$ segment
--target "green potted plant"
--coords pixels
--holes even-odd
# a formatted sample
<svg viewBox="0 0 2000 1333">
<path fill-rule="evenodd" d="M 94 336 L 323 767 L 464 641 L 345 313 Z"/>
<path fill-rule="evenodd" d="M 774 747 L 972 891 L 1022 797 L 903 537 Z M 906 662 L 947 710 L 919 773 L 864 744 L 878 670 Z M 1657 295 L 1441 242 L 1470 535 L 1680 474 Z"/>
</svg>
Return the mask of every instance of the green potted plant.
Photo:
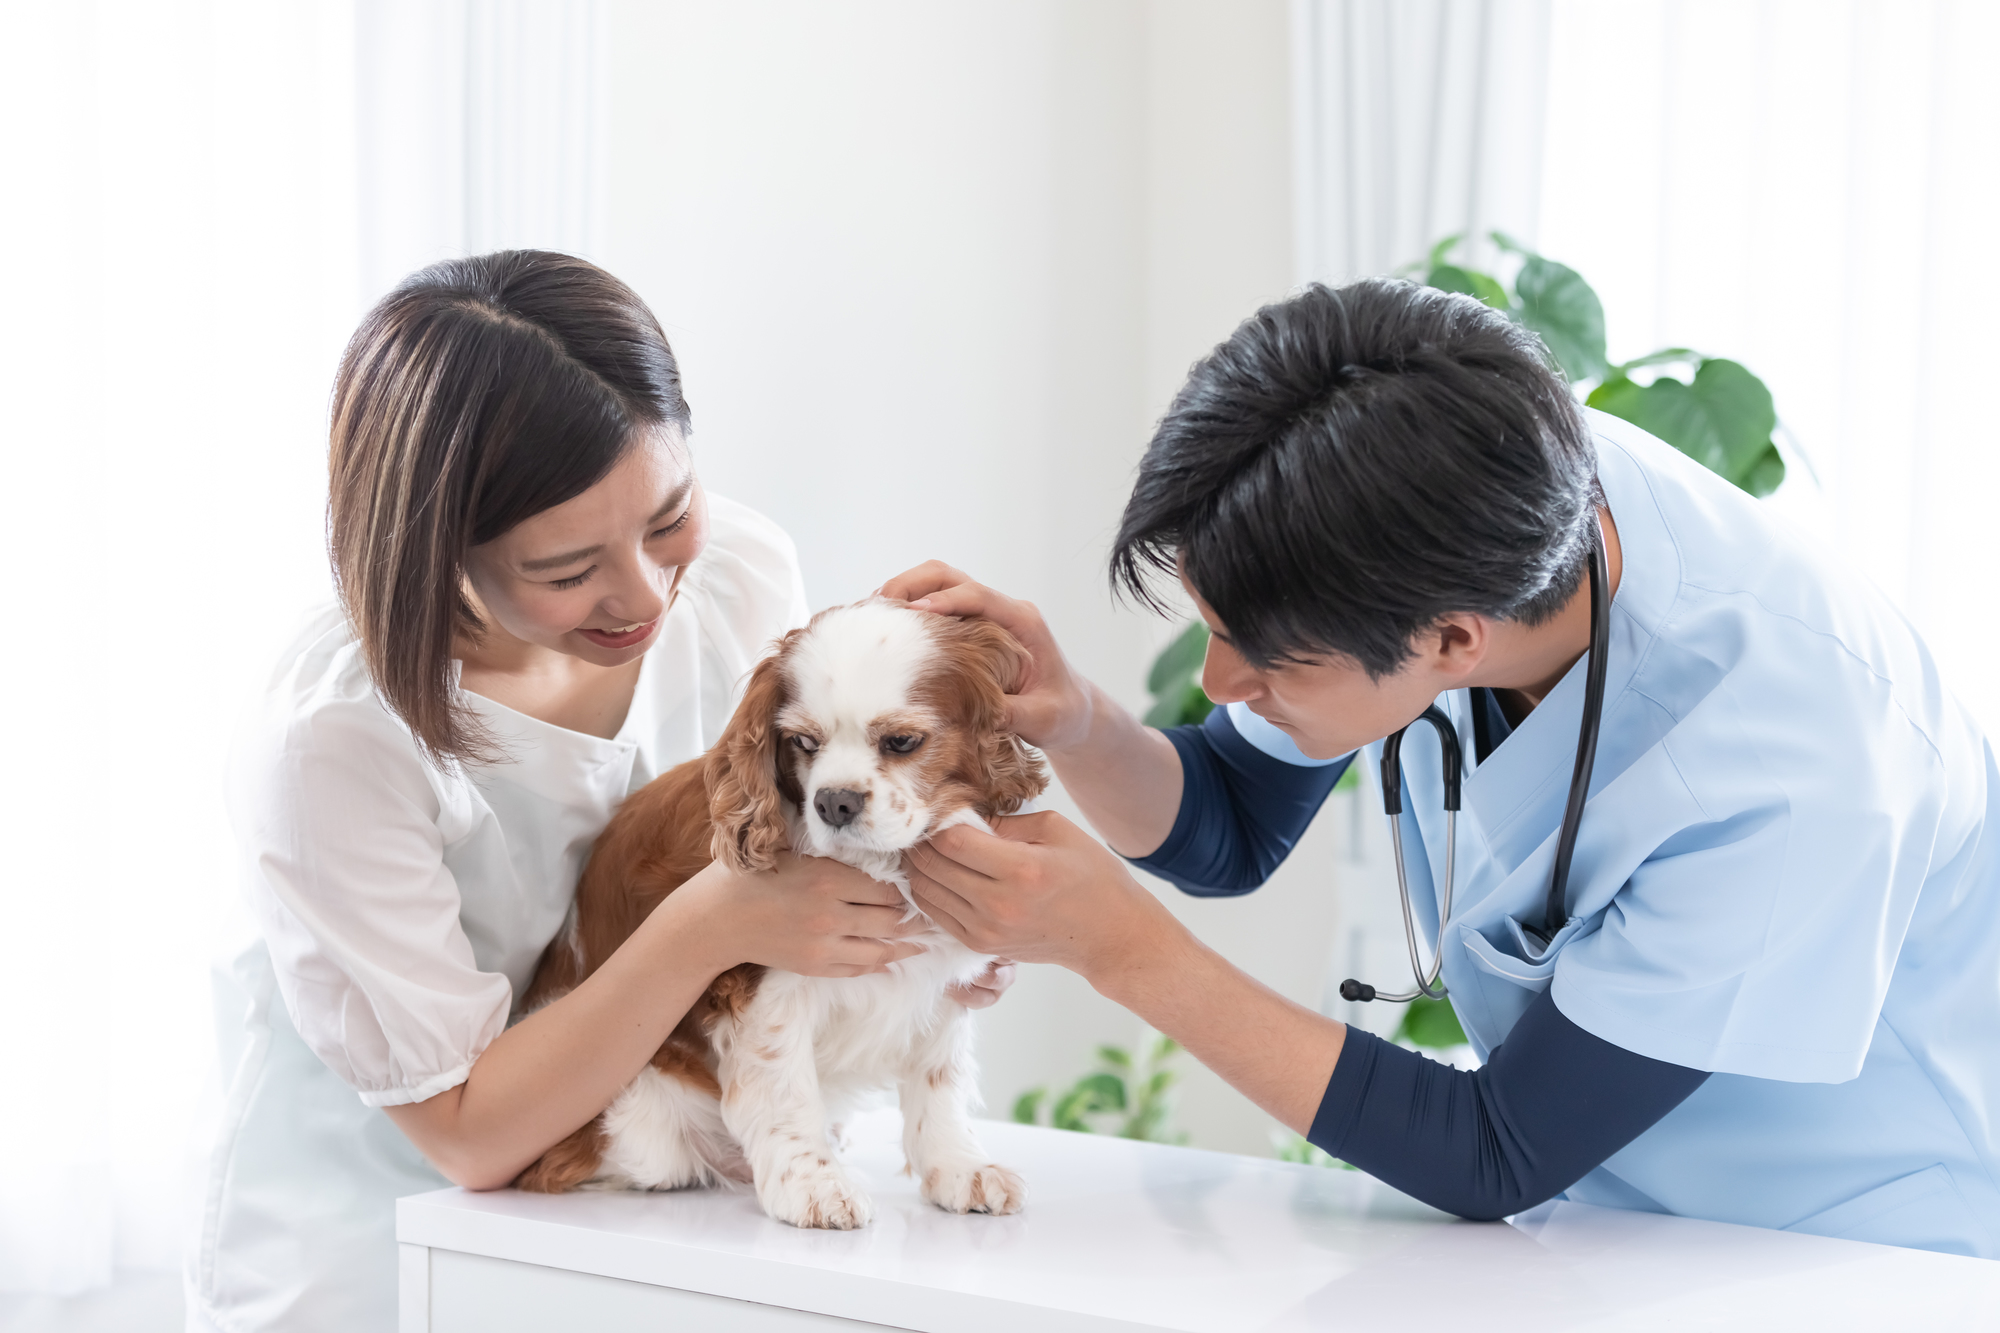
<svg viewBox="0 0 2000 1333">
<path fill-rule="evenodd" d="M 1439 240 L 1426 258 L 1404 269 L 1433 288 L 1472 295 L 1535 332 L 1587 404 L 1629 421 L 1670 444 L 1753 495 L 1768 496 L 1783 482 L 1787 468 L 1775 441 L 1777 418 L 1772 396 L 1762 380 L 1738 362 L 1682 348 L 1666 348 L 1614 365 L 1607 360 L 1604 309 L 1596 293 L 1577 271 L 1525 248 L 1497 230 L 1489 236 L 1502 253 L 1517 262 L 1510 286 L 1494 275 L 1451 261 L 1463 238 L 1459 233 Z M 1652 372 L 1643 382 L 1634 373 Z"/>
<path fill-rule="evenodd" d="M 1048 1088 L 1038 1087 L 1023 1092 L 1013 1104 L 1012 1119 L 1023 1124 L 1049 1123 L 1054 1128 L 1087 1133 L 1103 1132 L 1130 1139 L 1185 1144 L 1188 1135 L 1169 1129 L 1167 1122 L 1172 1109 L 1171 1091 L 1179 1077 L 1168 1063 L 1182 1050 L 1171 1038 L 1161 1035 L 1152 1042 L 1143 1059 L 1121 1046 L 1098 1046 L 1099 1067 L 1051 1099 Z M 1045 1123 L 1041 1117 L 1045 1105 L 1050 1115 Z"/>
</svg>

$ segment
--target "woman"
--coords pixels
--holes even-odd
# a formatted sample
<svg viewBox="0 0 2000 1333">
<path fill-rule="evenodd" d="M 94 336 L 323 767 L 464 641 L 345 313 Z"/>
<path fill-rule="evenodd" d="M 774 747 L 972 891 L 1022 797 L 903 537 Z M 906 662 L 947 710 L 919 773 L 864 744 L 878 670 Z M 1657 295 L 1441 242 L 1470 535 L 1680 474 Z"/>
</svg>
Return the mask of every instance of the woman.
<svg viewBox="0 0 2000 1333">
<path fill-rule="evenodd" d="M 1202 683 L 1220 706 L 1202 726 L 1150 731 L 1069 668 L 1035 610 L 931 565 L 887 586 L 944 614 L 988 614 L 1013 630 L 1035 658 L 1012 715 L 1111 846 L 1193 893 L 1245 893 L 1282 861 L 1359 747 L 1378 772 L 1383 740 L 1436 705 L 1463 739 L 1463 808 L 1452 825 L 1438 744 L 1419 727 L 1402 744 L 1402 847 L 1420 933 L 1439 948 L 1449 999 L 1486 1067 L 1456 1072 L 1282 999 L 1199 944 L 1102 848 L 1053 813 L 1002 820 L 1001 838 L 952 829 L 912 855 L 917 902 L 974 949 L 1073 967 L 1328 1152 L 1466 1217 L 1499 1218 L 1552 1198 L 2000 1258 L 2000 828 L 2000 771 L 1975 719 L 1944 686 L 1919 636 L 1881 594 L 1727 483 L 1625 421 L 1580 411 L 1530 333 L 1480 303 L 1399 282 L 1309 290 L 1259 312 L 1193 371 L 1148 448 L 1113 551 L 1116 577 L 1144 597 L 1151 570 L 1178 578 L 1212 632 Z M 1591 666 L 1602 665 L 1602 729 L 1566 882 L 1556 872 Z M 1607 631 L 1602 664 L 1586 660 L 1598 623 Z"/>
<path fill-rule="evenodd" d="M 589 844 L 622 798 L 667 768 L 701 754 L 720 733 L 745 674 L 771 641 L 807 616 L 795 553 L 782 531 L 752 511 L 702 491 L 688 448 L 689 414 L 672 351 L 645 304 L 612 276 L 566 255 L 513 251 L 440 264 L 412 276 L 363 320 L 336 379 L 331 436 L 330 548 L 340 595 L 285 652 L 233 758 L 229 799 L 259 938 L 236 956 L 217 986 L 229 1089 L 188 1283 L 191 1329 L 388 1330 L 395 1324 L 394 1198 L 448 1183 L 495 1189 L 610 1103 L 719 972 L 746 961 L 827 977 L 877 971 L 914 950 L 898 940 L 898 892 L 836 862 L 788 857 L 773 874 L 736 876 L 714 865 L 669 897 L 600 971 L 569 995 L 524 1018 L 511 1010 L 564 919 Z M 986 1004 L 1008 980 L 1003 970 L 962 1000 Z"/>
</svg>

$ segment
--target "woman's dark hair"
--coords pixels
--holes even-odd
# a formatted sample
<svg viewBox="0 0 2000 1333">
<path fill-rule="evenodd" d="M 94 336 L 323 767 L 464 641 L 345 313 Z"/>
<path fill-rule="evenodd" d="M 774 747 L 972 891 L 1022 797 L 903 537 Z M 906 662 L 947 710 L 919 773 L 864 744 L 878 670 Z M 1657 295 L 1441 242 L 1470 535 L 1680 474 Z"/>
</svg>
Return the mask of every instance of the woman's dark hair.
<svg viewBox="0 0 2000 1333">
<path fill-rule="evenodd" d="M 489 748 L 475 720 L 454 700 L 453 639 L 485 630 L 464 593 L 462 566 L 467 550 L 594 486 L 646 432 L 671 425 L 684 435 L 691 421 L 676 361 L 657 320 L 631 289 L 594 265 L 566 255 L 535 251 L 509 251 L 437 263 L 407 278 L 366 315 L 344 352 L 332 397 L 329 540 L 338 589 L 376 687 L 434 762 L 483 757 Z"/>
<path fill-rule="evenodd" d="M 1580 412 L 1535 335 L 1479 301 L 1393 280 L 1366 280 L 1335 290 L 1317 284 L 1258 311 L 1193 369 L 1146 449 L 1110 558 L 1114 586 L 1156 610 L 1166 609 L 1149 578 L 1182 570 L 1247 659 L 1258 666 L 1330 654 L 1356 661 L 1376 678 L 1396 671 L 1411 655 L 1413 638 L 1448 613 L 1469 612 L 1536 625 L 1564 606 L 1584 572 L 1594 518 L 1595 452 Z"/>
</svg>

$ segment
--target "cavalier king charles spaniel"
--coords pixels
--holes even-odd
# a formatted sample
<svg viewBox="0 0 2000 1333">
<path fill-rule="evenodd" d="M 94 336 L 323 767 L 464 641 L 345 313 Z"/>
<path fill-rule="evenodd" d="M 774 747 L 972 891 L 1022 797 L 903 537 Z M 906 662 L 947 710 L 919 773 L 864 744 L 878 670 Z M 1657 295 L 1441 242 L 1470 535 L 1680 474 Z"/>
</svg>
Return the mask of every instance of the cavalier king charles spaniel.
<svg viewBox="0 0 2000 1333">
<path fill-rule="evenodd" d="M 909 894 L 901 853 L 941 828 L 1013 812 L 1048 784 L 1041 758 L 1003 728 L 1007 691 L 1027 657 L 1010 634 L 988 621 L 948 619 L 880 598 L 821 612 L 759 664 L 723 737 L 704 758 L 676 767 L 628 798 L 594 845 L 566 926 L 544 953 L 523 1011 L 564 995 L 603 963 L 661 900 L 715 858 L 740 871 L 769 870 L 782 849 L 837 859 Z M 1015 1213 L 1025 1198 L 1019 1175 L 988 1160 L 969 1123 L 976 1096 L 970 1015 L 946 991 L 979 976 L 990 961 L 935 928 L 915 937 L 927 950 L 878 974 L 838 979 L 807 977 L 748 964 L 721 974 L 643 1069 L 601 1115 L 549 1150 L 515 1182 L 520 1189 L 557 1193 L 579 1187 L 661 1189 L 746 1180 L 770 1216 L 801 1227 L 853 1229 L 870 1221 L 873 1205 L 843 1168 L 829 1136 L 829 1122 L 869 1093 L 893 1083 L 900 1095 L 907 1162 L 926 1200 L 951 1212 Z"/>
</svg>

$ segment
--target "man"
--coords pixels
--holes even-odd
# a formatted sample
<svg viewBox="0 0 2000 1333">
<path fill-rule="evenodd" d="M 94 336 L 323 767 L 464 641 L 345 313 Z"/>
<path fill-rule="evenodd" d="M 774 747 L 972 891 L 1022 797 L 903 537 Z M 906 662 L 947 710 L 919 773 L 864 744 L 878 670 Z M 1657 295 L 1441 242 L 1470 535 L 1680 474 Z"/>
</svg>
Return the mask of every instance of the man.
<svg viewBox="0 0 2000 1333">
<path fill-rule="evenodd" d="M 1212 633 L 1202 684 L 1220 706 L 1202 726 L 1150 731 L 1070 669 L 1035 609 L 932 563 L 884 587 L 944 615 L 986 615 L 1013 630 L 1034 658 L 1012 701 L 1015 728 L 1043 749 L 1086 817 L 1114 850 L 1194 893 L 1244 893 L 1283 859 L 1347 764 L 1435 703 L 1469 741 L 1441 972 L 1483 1069 L 1455 1072 L 1282 999 L 1201 945 L 1096 841 L 1052 812 L 1003 820 L 999 838 L 952 829 L 911 856 L 922 907 L 973 948 L 1073 968 L 1327 1151 L 1433 1204 L 1473 1217 L 1500 1217 L 1554 1197 L 2000 1258 L 2000 900 L 1988 823 L 2000 785 L 1980 728 L 1941 684 L 1923 642 L 1881 595 L 1715 476 L 1628 424 L 1579 410 L 1531 335 L 1475 301 L 1390 281 L 1319 288 L 1261 310 L 1193 371 L 1149 445 L 1111 557 L 1116 583 L 1158 607 L 1148 574 L 1177 576 Z M 1611 599 L 1601 739 L 1560 911 L 1544 915 L 1583 714 L 1592 611 L 1586 564 L 1601 542 Z M 1435 932 L 1446 849 L 1440 753 L 1420 728 L 1404 747 L 1404 850 L 1422 931 Z"/>
</svg>

